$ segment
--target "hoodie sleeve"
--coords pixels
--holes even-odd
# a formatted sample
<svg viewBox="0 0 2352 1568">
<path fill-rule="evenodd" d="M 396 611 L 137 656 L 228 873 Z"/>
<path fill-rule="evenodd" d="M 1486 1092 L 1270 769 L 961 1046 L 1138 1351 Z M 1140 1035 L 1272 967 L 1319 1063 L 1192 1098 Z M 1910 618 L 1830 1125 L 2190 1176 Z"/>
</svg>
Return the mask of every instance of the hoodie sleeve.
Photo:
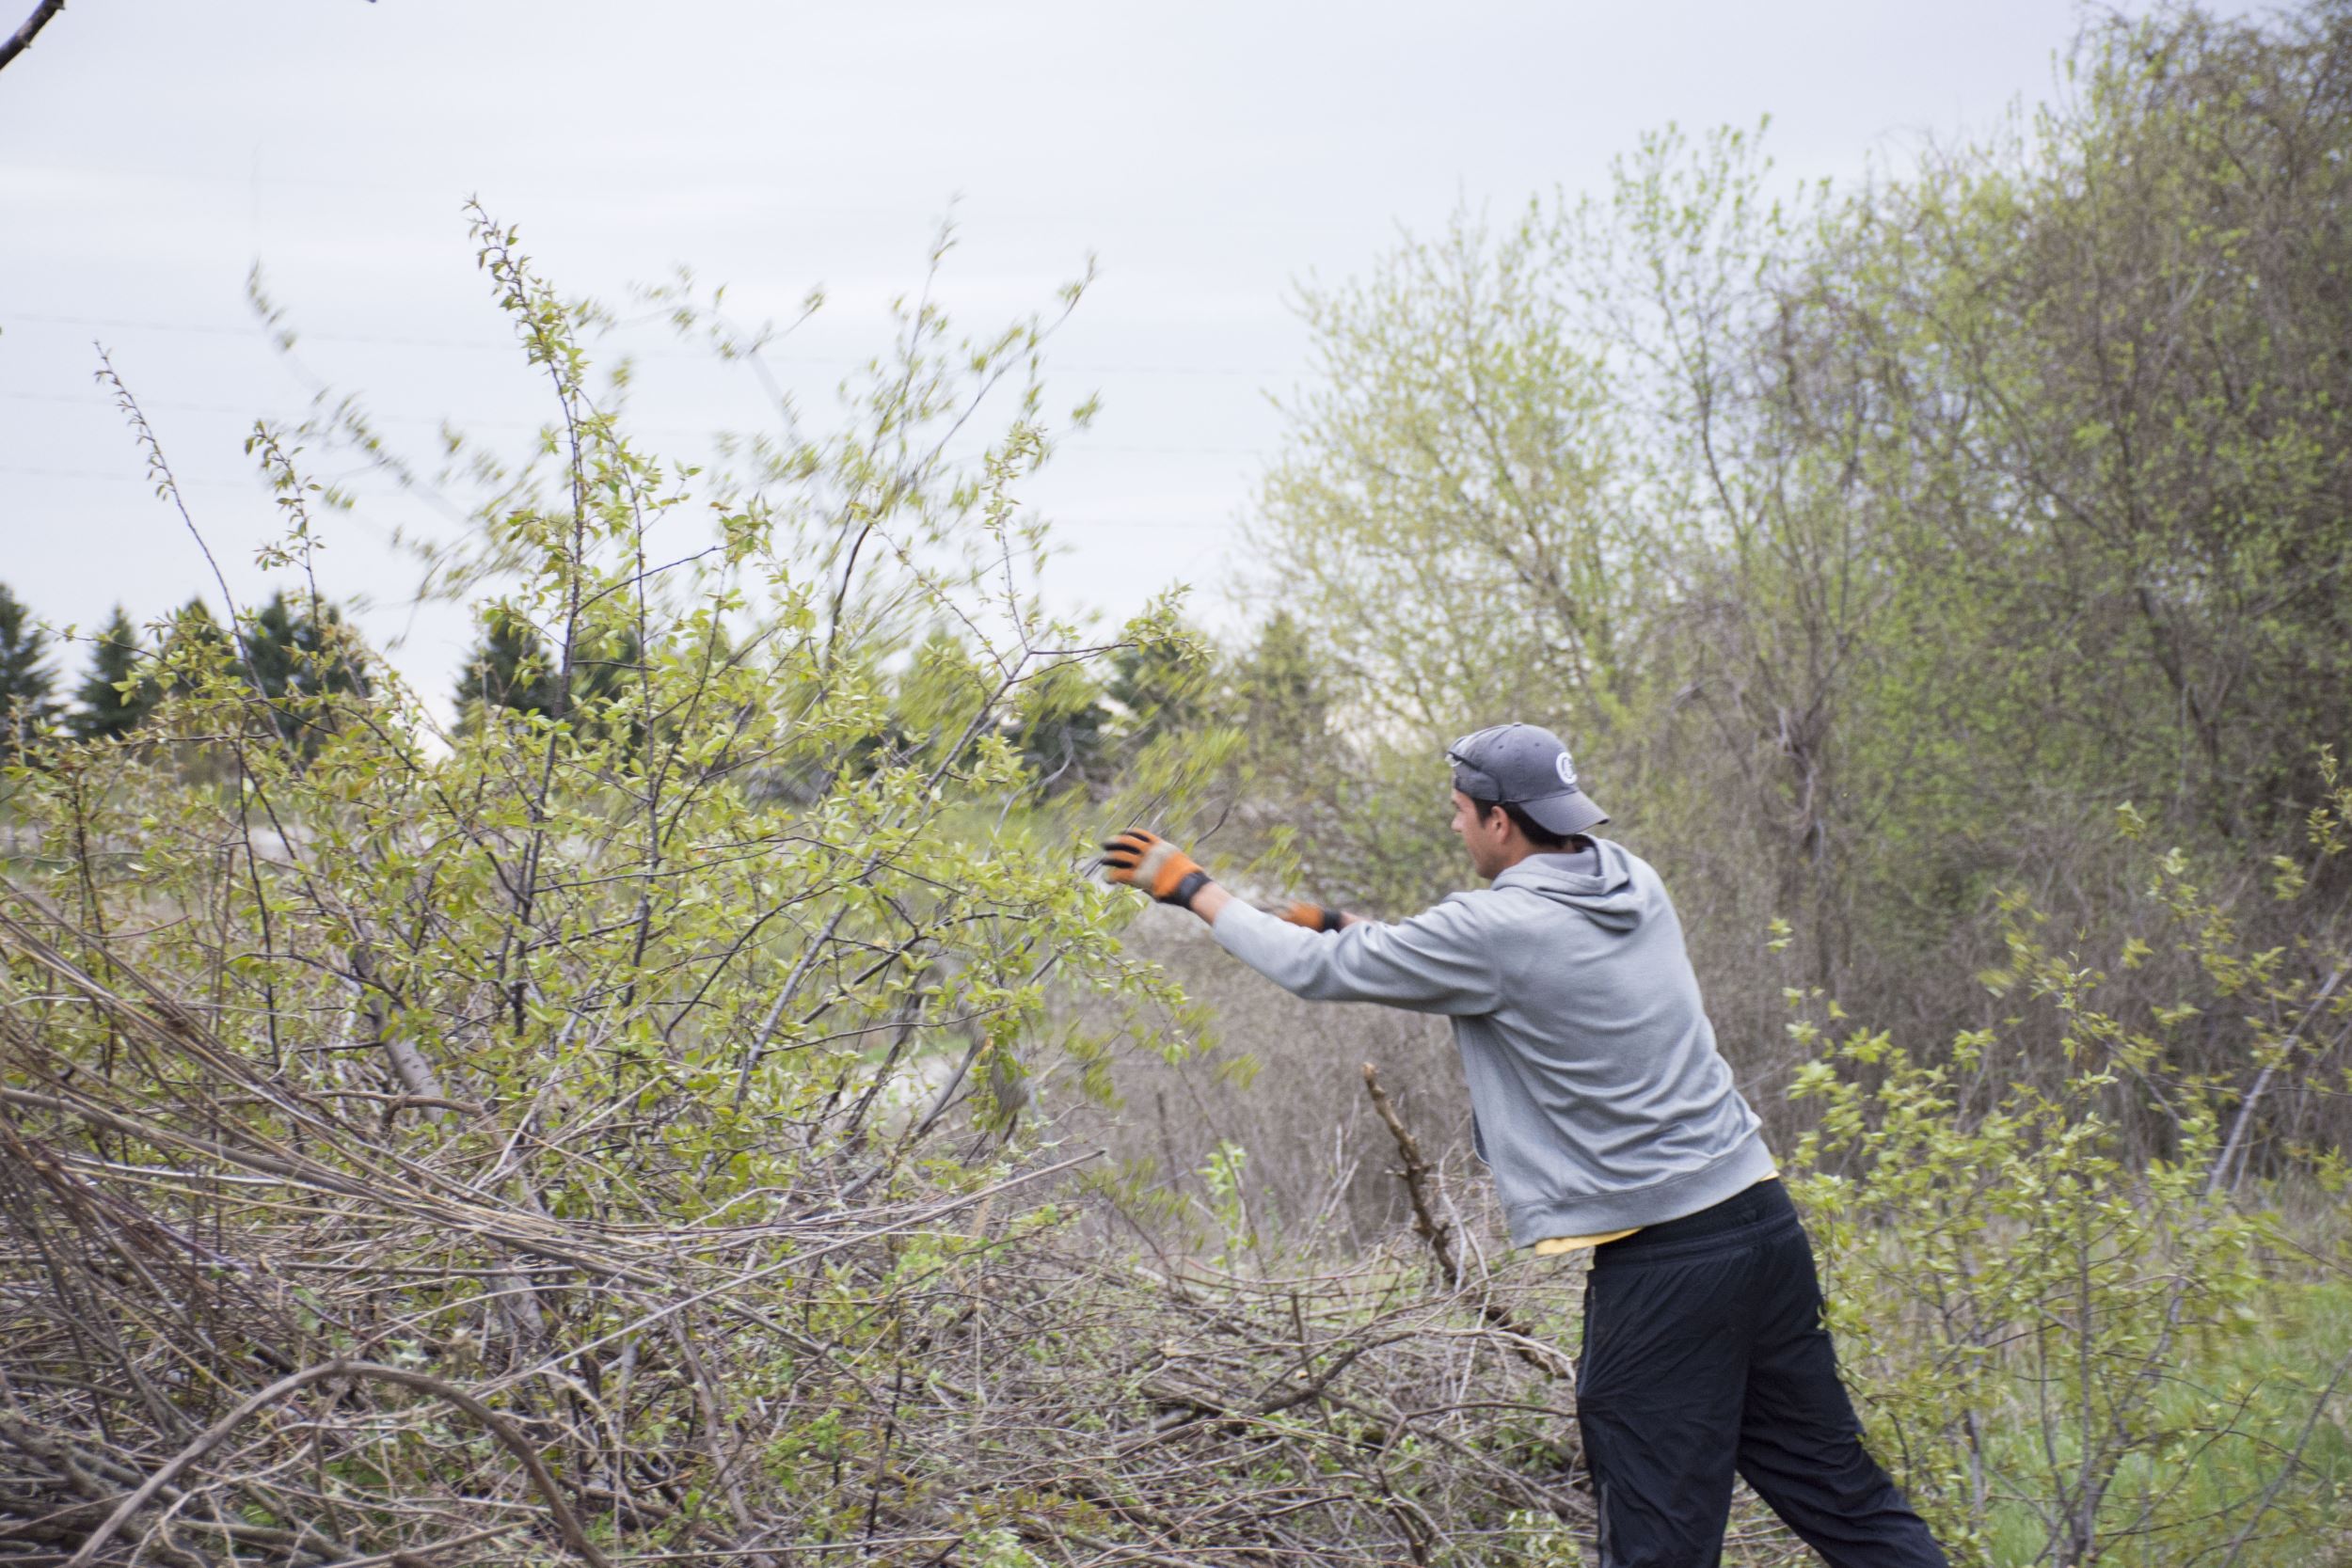
<svg viewBox="0 0 2352 1568">
<path fill-rule="evenodd" d="M 1500 984 L 1489 944 L 1480 939 L 1472 910 L 1453 899 L 1392 926 L 1363 921 L 1334 932 L 1311 931 L 1235 899 L 1220 911 L 1212 930 L 1220 946 L 1287 990 L 1307 1000 L 1375 1002 L 1414 1011 L 1470 1017 L 1494 1011 L 1501 1006 Z"/>
</svg>

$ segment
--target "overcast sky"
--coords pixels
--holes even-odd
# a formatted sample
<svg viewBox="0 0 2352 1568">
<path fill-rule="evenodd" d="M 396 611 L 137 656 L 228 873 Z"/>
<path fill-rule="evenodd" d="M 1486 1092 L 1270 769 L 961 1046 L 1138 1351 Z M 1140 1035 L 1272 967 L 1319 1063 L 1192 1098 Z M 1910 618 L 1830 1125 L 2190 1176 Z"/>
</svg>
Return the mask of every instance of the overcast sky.
<svg viewBox="0 0 2352 1568">
<path fill-rule="evenodd" d="M 688 262 L 742 314 L 784 313 L 818 283 L 832 303 L 784 353 L 801 396 L 820 410 L 846 367 L 883 345 L 888 298 L 920 282 L 927 240 L 953 200 L 961 232 L 942 297 L 974 327 L 1040 307 L 1095 253 L 1103 275 L 1052 351 L 1057 407 L 1099 389 L 1103 416 L 1029 490 L 1069 547 L 1047 579 L 1064 602 L 1121 615 L 1170 580 L 1189 581 L 1216 626 L 1238 527 L 1281 425 L 1268 400 L 1306 373 L 1306 341 L 1285 300 L 1295 280 L 1358 273 L 1405 228 L 1434 230 L 1459 201 L 1503 212 L 1534 192 L 1595 190 L 1645 128 L 1773 121 L 1766 145 L 1788 174 L 1842 176 L 2042 96 L 2081 13 L 2062 0 L 1829 0 L 1413 5 L 748 4 L 748 0 L 79 0 L 0 76 L 0 578 L 47 619 L 91 626 L 118 601 L 143 622 L 211 585 L 194 540 L 151 493 L 120 417 L 90 379 L 100 341 L 142 400 L 241 600 L 262 585 L 251 552 L 279 527 L 240 446 L 256 414 L 299 415 L 307 387 L 265 344 L 244 300 L 256 261 L 302 337 L 302 365 L 368 401 L 393 435 L 423 444 L 442 417 L 512 442 L 548 417 L 474 267 L 460 202 L 478 192 L 565 289 L 616 299 Z M 413 680 L 445 698 L 469 633 L 462 613 L 406 606 L 416 573 L 382 542 L 409 514 L 387 498 L 337 523 L 321 586 L 373 601 L 362 622 Z M 703 364 L 651 327 L 626 337 L 645 356 L 639 425 L 671 451 L 699 452 L 709 430 L 755 425 L 761 406 L 744 373 Z M 0 0 L 9 28 L 31 0 Z"/>
</svg>

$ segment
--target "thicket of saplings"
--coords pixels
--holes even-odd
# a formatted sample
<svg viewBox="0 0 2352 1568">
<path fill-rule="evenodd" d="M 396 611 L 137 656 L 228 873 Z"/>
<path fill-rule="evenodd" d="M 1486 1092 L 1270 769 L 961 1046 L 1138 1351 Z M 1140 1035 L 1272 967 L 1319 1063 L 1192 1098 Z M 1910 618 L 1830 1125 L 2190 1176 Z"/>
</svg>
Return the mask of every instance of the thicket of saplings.
<svg viewBox="0 0 2352 1568">
<path fill-rule="evenodd" d="M 1425 1020 L 1294 1004 L 1229 966 L 1193 927 L 1085 876 L 1102 826 L 1144 819 L 1203 847 L 1235 883 L 1402 914 L 1462 877 L 1442 839 L 1443 740 L 1505 711 L 1559 724 L 1632 846 L 1667 870 L 1730 1053 L 1823 1250 L 1850 1377 L 1876 1444 L 1963 1562 L 2236 1565 L 2343 1560 L 2352 1311 L 2342 1202 L 2352 790 L 2328 743 L 2349 701 L 2343 178 L 2352 24 L 2332 6 L 2247 27 L 2181 11 L 2086 35 L 2070 100 L 1988 148 L 1937 155 L 1858 192 L 1774 208 L 1748 141 L 1651 145 L 1611 200 L 1399 251 L 1361 287 L 1307 300 L 1327 372 L 1265 487 L 1260 537 L 1280 610 L 1249 647 L 1220 655 L 1161 605 L 1114 634 L 1062 622 L 1029 586 L 1043 535 L 1017 494 L 1089 408 L 1048 418 L 1041 318 L 965 340 L 925 293 L 829 433 L 780 417 L 723 480 L 652 459 L 589 364 L 600 310 L 560 297 L 484 214 L 480 258 L 552 411 L 544 450 L 519 469 L 460 441 L 437 470 L 408 466 L 351 402 L 249 445 L 285 510 L 273 606 L 158 624 L 112 682 L 123 721 L 11 728 L 0 944 L 0 1550 L 30 1563 L 1015 1563 L 1589 1561 L 1571 1400 L 1576 1265 L 1511 1254 L 1467 1158 L 1450 1047 Z M 333 444 L 472 516 L 434 578 L 482 609 L 485 634 L 452 731 L 331 612 L 311 552 L 344 500 L 302 467 Z M 681 289 L 661 296 L 682 329 L 739 358 L 767 345 Z M 1804 1549 L 1743 1507 L 1732 1559 L 1795 1563 Z M 117 388 L 167 505 L 181 504 L 162 439 Z"/>
</svg>

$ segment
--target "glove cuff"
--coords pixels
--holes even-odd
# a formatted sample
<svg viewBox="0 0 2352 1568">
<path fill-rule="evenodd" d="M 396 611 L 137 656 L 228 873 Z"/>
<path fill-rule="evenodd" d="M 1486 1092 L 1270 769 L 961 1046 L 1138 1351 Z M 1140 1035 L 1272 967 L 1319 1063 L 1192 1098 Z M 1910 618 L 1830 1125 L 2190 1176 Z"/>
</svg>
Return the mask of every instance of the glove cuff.
<svg viewBox="0 0 2352 1568">
<path fill-rule="evenodd" d="M 1190 910 L 1194 898 L 1202 888 L 1210 885 L 1212 879 L 1204 870 L 1197 868 L 1184 876 L 1160 901 Z"/>
</svg>

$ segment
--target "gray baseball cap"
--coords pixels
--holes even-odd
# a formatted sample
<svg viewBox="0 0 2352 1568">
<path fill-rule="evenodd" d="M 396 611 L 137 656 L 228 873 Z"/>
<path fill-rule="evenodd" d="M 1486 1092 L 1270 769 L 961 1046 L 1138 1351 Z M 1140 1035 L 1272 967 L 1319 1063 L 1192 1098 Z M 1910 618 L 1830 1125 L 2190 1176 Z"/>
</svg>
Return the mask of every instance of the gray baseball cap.
<svg viewBox="0 0 2352 1568">
<path fill-rule="evenodd" d="M 1551 732 L 1539 726 L 1512 722 L 1483 729 L 1455 740 L 1448 749 L 1454 787 L 1476 800 L 1517 804 L 1549 832 L 1565 836 L 1584 832 L 1610 818 L 1580 787 L 1576 769 L 1565 744 Z"/>
</svg>

